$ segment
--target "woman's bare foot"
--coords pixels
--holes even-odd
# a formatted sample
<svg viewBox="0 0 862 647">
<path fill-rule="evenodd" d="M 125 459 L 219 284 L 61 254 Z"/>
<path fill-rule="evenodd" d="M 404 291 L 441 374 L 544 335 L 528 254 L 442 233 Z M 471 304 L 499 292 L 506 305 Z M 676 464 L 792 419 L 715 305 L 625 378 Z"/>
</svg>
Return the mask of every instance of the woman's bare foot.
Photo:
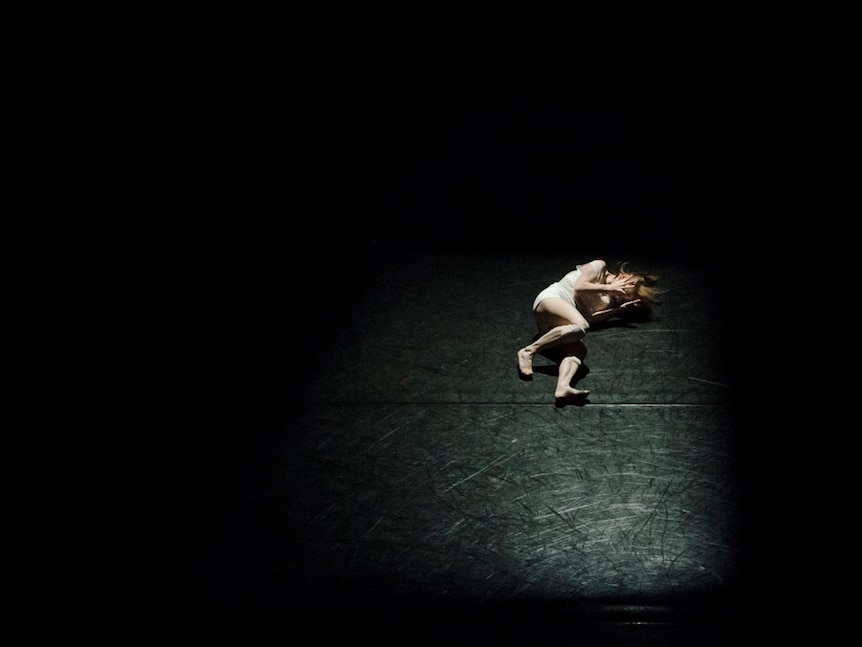
<svg viewBox="0 0 862 647">
<path fill-rule="evenodd" d="M 577 389 L 570 386 L 562 388 L 555 389 L 555 397 L 558 399 L 562 399 L 588 395 L 590 392 L 590 390 Z"/>
<path fill-rule="evenodd" d="M 523 375 L 530 376 L 533 374 L 532 360 L 533 354 L 525 349 L 518 350 L 518 362 L 519 370 Z"/>
</svg>

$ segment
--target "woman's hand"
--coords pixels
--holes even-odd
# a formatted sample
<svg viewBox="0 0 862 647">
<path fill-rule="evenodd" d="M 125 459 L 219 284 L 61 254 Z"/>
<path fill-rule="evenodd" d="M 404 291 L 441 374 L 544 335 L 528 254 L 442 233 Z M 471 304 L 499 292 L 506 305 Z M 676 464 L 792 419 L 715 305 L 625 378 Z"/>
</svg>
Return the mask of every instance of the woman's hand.
<svg viewBox="0 0 862 647">
<path fill-rule="evenodd" d="M 639 298 L 629 301 L 623 302 L 619 307 L 625 310 L 640 310 L 648 308 L 648 304 Z"/>
<path fill-rule="evenodd" d="M 619 293 L 625 295 L 627 291 L 635 287 L 635 282 L 629 275 L 611 275 L 614 277 L 607 283 L 609 292 Z"/>
</svg>

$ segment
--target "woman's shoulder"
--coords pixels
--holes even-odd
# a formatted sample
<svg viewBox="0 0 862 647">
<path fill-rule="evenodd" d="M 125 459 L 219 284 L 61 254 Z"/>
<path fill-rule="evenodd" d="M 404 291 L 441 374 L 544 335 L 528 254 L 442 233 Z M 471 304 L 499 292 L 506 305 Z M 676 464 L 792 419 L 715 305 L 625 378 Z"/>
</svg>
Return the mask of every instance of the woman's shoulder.
<svg viewBox="0 0 862 647">
<path fill-rule="evenodd" d="M 606 269 L 606 262 L 601 259 L 595 259 L 587 263 L 580 264 L 576 266 L 579 271 L 592 273 L 598 276 Z"/>
</svg>

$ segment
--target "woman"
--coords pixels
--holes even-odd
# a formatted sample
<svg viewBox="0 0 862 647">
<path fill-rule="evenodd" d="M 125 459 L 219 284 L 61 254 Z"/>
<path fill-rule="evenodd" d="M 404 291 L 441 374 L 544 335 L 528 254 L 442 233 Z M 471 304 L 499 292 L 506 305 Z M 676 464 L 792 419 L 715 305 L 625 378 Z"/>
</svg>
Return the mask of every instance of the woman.
<svg viewBox="0 0 862 647">
<path fill-rule="evenodd" d="M 625 273 L 625 263 L 620 264 L 617 273 L 608 272 L 605 260 L 597 260 L 581 265 L 541 291 L 534 300 L 533 309 L 539 334 L 533 342 L 518 351 L 518 365 L 521 376 L 531 379 L 533 372 L 532 360 L 535 355 L 553 349 L 553 359 L 560 364 L 554 397 L 561 399 L 587 395 L 590 391 L 575 388 L 570 384 L 586 354 L 582 341 L 592 325 L 599 324 L 615 317 L 626 318 L 632 315 L 649 313 L 659 293 L 654 287 L 659 277 L 652 275 Z"/>
</svg>

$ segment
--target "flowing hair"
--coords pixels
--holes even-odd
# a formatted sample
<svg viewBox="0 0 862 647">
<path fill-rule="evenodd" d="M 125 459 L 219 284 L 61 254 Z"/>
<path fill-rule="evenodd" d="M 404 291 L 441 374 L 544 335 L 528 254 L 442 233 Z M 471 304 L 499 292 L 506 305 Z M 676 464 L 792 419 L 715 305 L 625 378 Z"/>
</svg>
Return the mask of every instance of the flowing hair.
<svg viewBox="0 0 862 647">
<path fill-rule="evenodd" d="M 656 287 L 656 285 L 660 277 L 655 274 L 648 274 L 624 271 L 628 262 L 621 262 L 618 266 L 617 275 L 628 274 L 635 282 L 634 299 L 640 299 L 647 305 L 648 309 L 659 302 L 659 296 L 663 291 Z"/>
</svg>

